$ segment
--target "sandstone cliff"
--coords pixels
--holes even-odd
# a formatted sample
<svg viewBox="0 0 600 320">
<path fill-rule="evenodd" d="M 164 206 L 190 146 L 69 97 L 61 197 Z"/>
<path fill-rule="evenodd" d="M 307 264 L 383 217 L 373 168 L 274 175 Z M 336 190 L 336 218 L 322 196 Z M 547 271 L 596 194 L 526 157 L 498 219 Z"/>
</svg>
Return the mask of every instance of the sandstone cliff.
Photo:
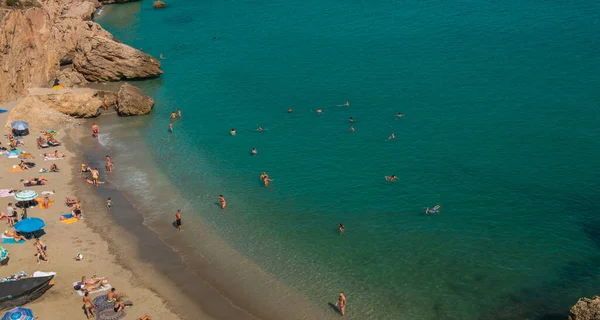
<svg viewBox="0 0 600 320">
<path fill-rule="evenodd" d="M 596 296 L 591 299 L 587 298 L 582 298 L 570 309 L 570 313 L 569 320 L 600 320 L 600 296 Z"/>
<path fill-rule="evenodd" d="M 115 107 L 116 103 L 116 93 L 108 92 L 88 88 L 72 89 L 63 89 L 59 90 L 39 88 L 31 90 L 29 96 L 34 98 L 55 110 L 67 115 L 79 118 L 89 118 L 99 116 L 101 108 L 106 108 Z"/>
</svg>

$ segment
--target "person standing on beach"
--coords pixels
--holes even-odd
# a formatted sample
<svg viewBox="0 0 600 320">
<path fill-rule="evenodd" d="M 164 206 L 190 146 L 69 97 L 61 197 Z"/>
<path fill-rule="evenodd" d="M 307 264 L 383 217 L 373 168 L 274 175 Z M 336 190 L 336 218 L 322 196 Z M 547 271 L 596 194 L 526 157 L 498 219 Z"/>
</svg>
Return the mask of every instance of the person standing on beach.
<svg viewBox="0 0 600 320">
<path fill-rule="evenodd" d="M 92 137 L 98 137 L 99 133 L 99 126 L 95 123 L 93 123 L 92 127 L 93 133 Z"/>
<path fill-rule="evenodd" d="M 219 201 L 221 209 L 225 209 L 225 208 L 227 204 L 223 196 L 224 195 L 219 195 Z"/>
<path fill-rule="evenodd" d="M 173 124 L 171 123 L 170 122 L 168 127 L 169 129 L 169 133 L 173 133 Z"/>
<path fill-rule="evenodd" d="M 86 291 L 82 300 L 84 304 L 84 307 L 83 305 L 86 315 L 87 319 L 90 319 L 90 315 L 93 317 L 95 317 L 95 315 L 93 311 L 94 307 L 94 305 L 88 295 L 90 294 L 87 292 Z"/>
<path fill-rule="evenodd" d="M 336 305 L 339 309 L 341 316 L 345 316 L 346 298 L 343 292 L 344 291 L 341 291 L 338 297 L 338 302 L 337 300 Z"/>
<path fill-rule="evenodd" d="M 98 186 L 99 172 L 97 168 L 93 168 L 95 169 L 91 170 L 92 176 L 93 185 Z"/>
<path fill-rule="evenodd" d="M 109 156 L 110 155 L 106 155 L 106 169 L 108 172 L 112 172 L 113 166 L 114 166 Z"/>
<path fill-rule="evenodd" d="M 181 209 L 178 209 L 175 215 L 175 220 L 178 231 L 182 231 L 181 213 Z"/>
</svg>

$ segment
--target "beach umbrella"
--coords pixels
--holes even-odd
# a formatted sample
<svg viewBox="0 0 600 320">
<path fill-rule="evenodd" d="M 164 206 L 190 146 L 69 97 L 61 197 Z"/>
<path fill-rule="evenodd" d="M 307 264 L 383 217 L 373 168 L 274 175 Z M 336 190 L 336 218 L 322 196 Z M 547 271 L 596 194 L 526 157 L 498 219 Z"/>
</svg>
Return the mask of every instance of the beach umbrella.
<svg viewBox="0 0 600 320">
<path fill-rule="evenodd" d="M 30 309 L 19 307 L 13 309 L 6 312 L 2 318 L 2 320 L 33 320 L 34 318 L 33 312 Z"/>
<path fill-rule="evenodd" d="M 28 129 L 28 123 L 24 121 L 20 120 L 18 120 L 11 123 L 11 127 L 15 130 L 23 131 L 24 130 Z"/>
<path fill-rule="evenodd" d="M 44 221 L 38 218 L 25 218 L 19 222 L 14 225 L 14 229 L 19 232 L 28 233 L 34 232 L 39 230 L 43 228 L 45 225 Z"/>
<path fill-rule="evenodd" d="M 24 190 L 15 194 L 14 197 L 17 201 L 29 201 L 33 200 L 38 197 L 38 193 L 36 191 L 30 190 Z"/>
</svg>

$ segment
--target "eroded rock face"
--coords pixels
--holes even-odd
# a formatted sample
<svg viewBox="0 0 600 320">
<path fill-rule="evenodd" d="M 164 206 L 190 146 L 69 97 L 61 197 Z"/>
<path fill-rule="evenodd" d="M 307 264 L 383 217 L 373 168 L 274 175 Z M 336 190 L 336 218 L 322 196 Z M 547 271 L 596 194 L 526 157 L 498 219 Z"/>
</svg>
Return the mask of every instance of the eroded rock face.
<svg viewBox="0 0 600 320">
<path fill-rule="evenodd" d="M 55 49 L 52 33 L 52 22 L 47 12 L 41 8 L 31 8 L 26 10 L 14 10 L 9 12 L 0 23 L 0 61 L 0 103 L 11 101 L 26 94 L 29 87 L 50 86 L 59 70 L 59 57 Z"/>
<path fill-rule="evenodd" d="M 117 112 L 121 115 L 127 116 L 134 115 L 141 115 L 149 113 L 152 109 L 155 103 L 153 99 L 145 94 L 138 88 L 129 84 L 130 83 L 124 83 L 121 87 L 118 93 L 117 100 Z"/>
<path fill-rule="evenodd" d="M 75 88 L 84 86 L 89 82 L 83 76 L 72 68 L 68 68 L 63 70 L 62 70 L 58 76 L 59 83 L 63 86 L 69 88 Z"/>
<path fill-rule="evenodd" d="M 91 21 L 85 21 L 75 18 L 63 18 L 56 20 L 53 26 L 53 33 L 57 46 L 56 50 L 60 58 L 60 63 L 64 65 L 72 63 L 75 55 L 78 42 L 90 36 L 97 35 L 112 40 L 114 39 L 112 35 L 98 24 Z"/>
<path fill-rule="evenodd" d="M 29 96 L 25 98 L 12 109 L 5 125 L 5 131 L 10 131 L 10 125 L 13 121 L 26 119 L 30 127 L 30 132 L 38 132 L 42 130 L 52 129 L 56 129 L 56 130 L 68 127 L 79 122 L 76 120 L 49 107 L 47 105 L 33 97 Z"/>
<path fill-rule="evenodd" d="M 160 69 L 160 62 L 151 56 L 129 46 L 98 35 L 93 35 L 79 41 L 77 45 L 75 57 L 73 61 L 74 68 L 84 76 L 87 80 L 96 82 L 117 81 L 127 79 L 151 78 L 156 77 L 163 73 Z"/>
<path fill-rule="evenodd" d="M 133 2 L 142 1 L 140 0 L 101 0 L 99 1 L 103 4 L 117 4 Z"/>
<path fill-rule="evenodd" d="M 577 303 L 570 309 L 570 313 L 569 320 L 596 320 L 600 319 L 600 296 L 596 296 L 591 299 L 587 298 L 583 298 L 579 299 Z"/>
<path fill-rule="evenodd" d="M 34 89 L 30 91 L 29 96 L 34 98 L 49 106 L 49 107 L 66 115 L 81 118 L 89 118 L 98 116 L 101 108 L 108 108 L 113 107 L 116 100 L 116 94 L 98 90 L 86 88 L 78 89 Z"/>
</svg>

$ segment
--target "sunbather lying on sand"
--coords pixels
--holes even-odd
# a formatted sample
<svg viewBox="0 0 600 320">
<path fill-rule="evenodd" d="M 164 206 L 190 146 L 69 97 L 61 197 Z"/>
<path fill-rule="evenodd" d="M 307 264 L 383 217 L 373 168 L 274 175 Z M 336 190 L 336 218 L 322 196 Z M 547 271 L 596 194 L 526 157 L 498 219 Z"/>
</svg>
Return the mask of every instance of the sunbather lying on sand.
<svg viewBox="0 0 600 320">
<path fill-rule="evenodd" d="M 29 165 L 22 160 L 21 161 L 19 164 L 19 167 L 23 170 L 28 170 L 30 168 Z"/>
<path fill-rule="evenodd" d="M 84 276 L 82 276 L 81 284 L 93 284 L 102 283 L 104 280 L 104 284 L 108 284 L 109 282 L 107 277 L 97 278 L 88 279 Z"/>
<path fill-rule="evenodd" d="M 26 240 L 26 238 L 15 231 L 11 231 L 5 230 L 4 232 L 4 236 L 7 237 L 11 237 L 13 238 L 15 242 L 19 242 L 21 240 Z"/>
<path fill-rule="evenodd" d="M 42 177 L 38 177 L 40 178 L 33 178 L 29 180 L 25 180 L 24 183 L 25 186 L 42 185 L 46 185 L 48 182 L 48 180 Z"/>
</svg>

